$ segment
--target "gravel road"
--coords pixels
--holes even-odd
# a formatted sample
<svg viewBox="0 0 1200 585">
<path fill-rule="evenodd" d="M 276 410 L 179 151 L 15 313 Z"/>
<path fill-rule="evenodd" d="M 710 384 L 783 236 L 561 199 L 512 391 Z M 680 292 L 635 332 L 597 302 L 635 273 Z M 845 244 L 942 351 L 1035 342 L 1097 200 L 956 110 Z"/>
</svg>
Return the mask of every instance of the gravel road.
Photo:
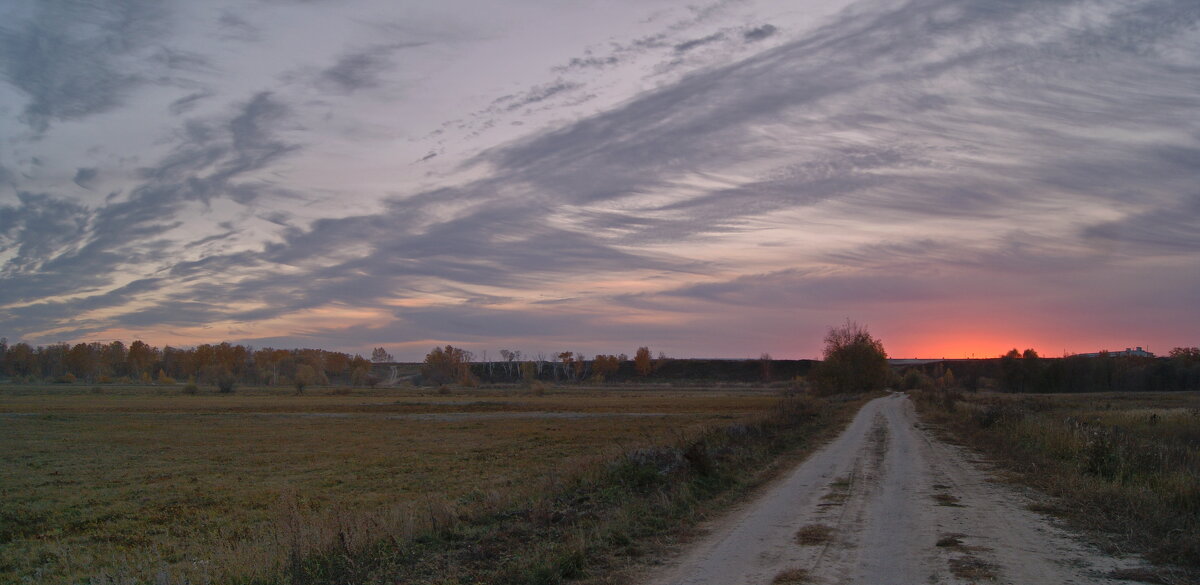
<svg viewBox="0 0 1200 585">
<path fill-rule="evenodd" d="M 647 581 L 655 585 L 822 584 L 890 585 L 982 583 L 1013 584 L 1128 584 L 1139 582 L 1107 578 L 1113 570 L 1137 567 L 1137 560 L 1111 558 L 1071 536 L 1028 508 L 1034 502 L 1024 493 L 993 481 L 969 452 L 938 440 L 920 425 L 908 396 L 898 393 L 869 402 L 840 436 L 746 505 L 712 527 L 708 536 Z"/>
</svg>

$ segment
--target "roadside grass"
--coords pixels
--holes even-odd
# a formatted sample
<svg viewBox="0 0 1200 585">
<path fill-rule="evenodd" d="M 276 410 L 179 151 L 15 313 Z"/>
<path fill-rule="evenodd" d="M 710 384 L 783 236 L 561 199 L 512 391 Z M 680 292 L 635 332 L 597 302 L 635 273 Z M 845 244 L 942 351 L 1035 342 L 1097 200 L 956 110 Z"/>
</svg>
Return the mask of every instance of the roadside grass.
<svg viewBox="0 0 1200 585">
<path fill-rule="evenodd" d="M 774 577 L 771 582 L 772 585 L 795 585 L 809 583 L 811 579 L 809 573 L 805 569 L 799 568 L 793 568 L 781 572 Z"/>
<path fill-rule="evenodd" d="M 829 401 L 803 396 L 784 399 L 776 410 L 754 420 L 679 435 L 667 443 L 633 448 L 564 473 L 526 496 L 409 515 L 403 533 L 360 535 L 345 529 L 323 544 L 296 552 L 278 571 L 246 582 L 256 585 L 284 583 L 539 584 L 565 583 L 607 584 L 630 583 L 642 564 L 689 534 L 697 523 L 734 501 L 812 449 L 845 424 L 865 399 Z"/>
<path fill-rule="evenodd" d="M 101 394 L 85 386 L 1 386 L 0 391 L 0 583 L 186 583 L 317 582 L 335 575 L 381 574 L 398 561 L 435 583 L 450 559 L 470 567 L 497 565 L 522 574 L 566 575 L 574 562 L 596 563 L 598 546 L 619 558 L 637 556 L 646 534 L 666 534 L 682 509 L 703 513 L 694 503 L 727 480 L 700 475 L 671 502 L 668 517 L 656 516 L 664 502 L 660 487 L 694 471 L 652 475 L 635 503 L 616 505 L 627 493 L 614 476 L 636 485 L 646 463 L 636 453 L 677 452 L 680 445 L 707 447 L 714 429 L 755 429 L 779 404 L 778 392 L 752 388 L 690 389 L 481 389 L 314 389 L 299 397 L 289 389 L 239 387 L 234 394 L 184 393 L 182 387 L 106 386 Z M 710 452 L 682 450 L 687 471 L 723 464 L 726 452 L 741 453 L 740 438 Z M 606 527 L 590 524 L 590 505 L 606 511 Z M 539 548 L 526 543 L 536 533 L 554 536 Z M 461 550 L 454 545 L 474 534 L 477 547 Z M 831 412 L 851 411 L 850 402 L 828 406 Z M 775 453 L 772 448 L 751 446 L 753 453 Z M 545 531 L 566 521 L 573 529 Z M 792 447 L 804 440 L 778 439 Z M 834 424 L 824 414 L 819 428 Z"/>
<path fill-rule="evenodd" d="M 801 545 L 808 546 L 822 545 L 832 540 L 835 531 L 832 527 L 822 524 L 810 524 L 799 529 L 796 535 L 796 542 Z"/>
<path fill-rule="evenodd" d="M 913 393 L 924 421 L 936 424 L 1013 473 L 1015 479 L 1053 496 L 1053 504 L 1041 508 L 1106 538 L 1110 548 L 1144 553 L 1152 561 L 1180 566 L 1190 572 L 1200 568 L 1200 393 L 1166 393 L 1055 395 L 1007 395 L 932 391 Z"/>
</svg>

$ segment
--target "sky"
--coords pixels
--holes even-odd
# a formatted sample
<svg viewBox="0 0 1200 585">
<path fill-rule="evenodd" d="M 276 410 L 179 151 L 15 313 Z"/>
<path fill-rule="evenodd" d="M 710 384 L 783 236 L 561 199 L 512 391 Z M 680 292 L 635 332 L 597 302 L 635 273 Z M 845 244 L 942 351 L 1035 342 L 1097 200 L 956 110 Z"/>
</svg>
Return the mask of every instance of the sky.
<svg viewBox="0 0 1200 585">
<path fill-rule="evenodd" d="M 674 357 L 817 357 L 826 330 L 849 319 L 866 325 L 894 357 L 991 357 L 1017 346 L 1052 356 L 1140 345 L 1159 353 L 1200 342 L 1200 9 L 1196 0 L 696 0 L 330 0 L 0 0 L 0 336 L 37 344 L 120 339 L 182 346 L 227 341 L 262 347 L 312 347 L 365 353 L 381 345 L 401 359 L 419 360 L 432 346 L 450 343 L 474 351 L 629 353 L 643 344 Z"/>
</svg>

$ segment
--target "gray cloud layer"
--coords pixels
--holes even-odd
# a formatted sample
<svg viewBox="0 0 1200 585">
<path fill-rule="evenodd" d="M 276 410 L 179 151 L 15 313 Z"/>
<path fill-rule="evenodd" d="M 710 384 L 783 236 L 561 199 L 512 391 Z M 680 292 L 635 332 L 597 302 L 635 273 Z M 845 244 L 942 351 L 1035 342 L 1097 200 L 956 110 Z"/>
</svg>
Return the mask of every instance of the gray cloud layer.
<svg viewBox="0 0 1200 585">
<path fill-rule="evenodd" d="M 286 98 L 259 92 L 224 119 L 188 120 L 174 150 L 144 172 L 127 197 L 92 210 L 47 193 L 25 193 L 0 216 L 0 253 L 9 251 L 0 303 L 34 303 L 0 311 L 0 324 L 19 335 L 61 326 L 81 333 L 111 326 L 197 325 L 228 319 L 251 322 L 335 303 L 381 308 L 386 298 L 439 294 L 462 299 L 458 305 L 395 309 L 395 340 L 543 337 L 566 341 L 583 329 L 606 341 L 642 334 L 683 343 L 695 329 L 634 327 L 610 323 L 583 301 L 548 310 L 497 308 L 500 298 L 476 297 L 478 288 L 534 290 L 586 275 L 617 275 L 641 270 L 683 274 L 703 273 L 705 265 L 662 252 L 666 244 L 709 241 L 753 231 L 765 217 L 834 218 L 867 241 L 798 253 L 795 265 L 647 295 L 598 297 L 592 302 L 668 313 L 692 311 L 693 303 L 771 310 L 837 310 L 939 302 L 969 294 L 1021 300 L 1023 288 L 1050 300 L 1081 294 L 1062 274 L 1098 283 L 1127 276 L 1126 262 L 1161 261 L 1166 271 L 1200 267 L 1200 85 L 1200 6 L 1191 0 L 1016 2 L 992 3 L 916 0 L 901 5 L 863 4 L 812 32 L 733 64 L 700 71 L 604 112 L 481 154 L 471 163 L 492 173 L 474 183 L 391 198 L 379 212 L 290 227 L 266 247 L 174 261 L 159 240 L 177 226 L 188 203 L 227 199 L 252 208 L 271 185 L 261 177 L 301 146 L 278 138 L 290 115 Z M 29 30 L 3 32 L 0 43 L 21 53 L 3 64 L 8 80 L 31 96 L 24 118 L 34 127 L 115 107 L 135 78 L 121 75 L 104 56 L 71 59 L 129 27 L 131 48 L 155 32 L 130 4 L 114 3 L 96 34 L 79 37 L 52 32 L 61 16 L 48 9 Z M 319 77 L 344 93 L 377 86 L 390 70 L 386 51 L 347 52 Z M 494 102 L 496 109 L 517 110 L 578 87 L 553 77 L 545 84 Z M 756 168 L 757 178 L 680 195 L 682 180 L 744 168 Z M 101 322 L 72 322 L 72 315 L 140 298 L 137 308 Z M 1124 284 L 1086 306 L 1112 311 L 1148 289 Z M 672 46 L 685 54 L 729 37 L 718 32 Z M 616 66 L 616 53 L 572 61 L 567 69 Z M 120 287 L 112 275 L 141 266 L 163 267 Z M 921 234 L 895 228 L 934 220 L 947 226 L 944 234 Z M 747 43 L 783 34 L 766 24 L 740 32 Z M 309 330 L 288 339 L 341 340 L 347 331 Z M 210 94 L 198 91 L 171 106 L 181 116 Z M 230 34 L 253 37 L 253 27 L 227 14 Z M 74 181 L 84 187 L 96 178 L 96 169 L 80 168 Z M 203 66 L 203 59 L 176 55 L 178 66 Z M 35 302 L 65 294 L 83 294 L 80 300 Z M 972 235 L 974 225 L 993 226 L 986 237 Z M 1200 286 L 1196 276 L 1174 286 Z M 696 317 L 708 328 L 717 317 Z"/>
</svg>

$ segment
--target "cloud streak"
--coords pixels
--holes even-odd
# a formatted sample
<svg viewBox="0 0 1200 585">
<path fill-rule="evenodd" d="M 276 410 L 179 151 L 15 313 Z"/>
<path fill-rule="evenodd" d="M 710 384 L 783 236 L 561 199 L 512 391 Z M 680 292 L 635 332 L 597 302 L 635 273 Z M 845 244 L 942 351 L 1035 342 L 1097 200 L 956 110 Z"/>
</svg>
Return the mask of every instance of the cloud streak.
<svg viewBox="0 0 1200 585">
<path fill-rule="evenodd" d="M 788 346 L 789 329 L 819 329 L 846 316 L 867 315 L 892 332 L 943 312 L 960 318 L 1000 304 L 1028 314 L 1028 334 L 1046 343 L 1087 343 L 1036 329 L 1037 315 L 1059 318 L 1072 298 L 1089 311 L 1114 311 L 1154 292 L 1154 278 L 1200 267 L 1200 121 L 1200 7 L 1176 0 L 971 3 L 947 0 L 916 0 L 899 5 L 862 1 L 814 27 L 767 17 L 721 21 L 733 5 L 715 5 L 644 36 L 574 53 L 547 67 L 542 82 L 496 93 L 475 116 L 480 125 L 559 114 L 563 117 L 513 141 L 482 148 L 459 166 L 425 156 L 426 183 L 326 217 L 304 214 L 304 205 L 319 200 L 301 178 L 317 175 L 291 161 L 323 146 L 318 129 L 339 125 L 341 104 L 363 104 L 368 90 L 398 86 L 409 65 L 397 52 L 436 45 L 343 43 L 321 55 L 310 88 L 257 88 L 234 100 L 214 86 L 163 102 L 176 128 L 170 147 L 112 202 L 82 204 L 56 192 L 23 191 L 0 219 L 3 324 L 19 334 L 206 327 L 216 323 L 266 339 L 345 340 L 357 334 L 381 342 L 539 343 L 538 338 L 595 353 L 634 335 L 700 355 L 730 354 L 739 342 L 781 355 L 812 350 Z M 23 115 L 32 128 L 119 108 L 125 89 L 84 98 L 7 63 L 7 78 L 30 99 Z M 585 75 L 617 74 L 659 81 L 625 100 L 605 102 L 602 85 Z M 190 49 L 151 51 L 168 68 L 201 74 L 218 62 Z M 119 175 L 99 164 L 79 163 L 64 176 L 85 190 Z M 266 42 L 267 30 L 226 12 L 218 29 L 252 42 Z M 54 54 L 26 53 L 28 60 L 51 63 L 89 43 L 87 35 L 53 40 Z M 1198 322 L 1146 313 L 1165 339 L 1180 339 Z M 729 342 L 701 341 L 740 322 L 759 329 L 739 332 Z M 36 36 L 30 27 L 0 36 L 0 42 L 28 46 Z M 321 312 L 359 316 L 340 323 L 301 324 Z M 116 72 L 111 60 L 137 49 L 136 39 L 126 52 L 104 52 L 96 70 Z M 1182 295 L 1156 295 L 1186 314 Z M 199 210 L 213 217 L 202 230 L 191 216 Z M 728 60 L 726 46 L 737 46 L 746 56 Z M 580 103 L 596 104 L 598 111 L 577 115 Z"/>
</svg>

